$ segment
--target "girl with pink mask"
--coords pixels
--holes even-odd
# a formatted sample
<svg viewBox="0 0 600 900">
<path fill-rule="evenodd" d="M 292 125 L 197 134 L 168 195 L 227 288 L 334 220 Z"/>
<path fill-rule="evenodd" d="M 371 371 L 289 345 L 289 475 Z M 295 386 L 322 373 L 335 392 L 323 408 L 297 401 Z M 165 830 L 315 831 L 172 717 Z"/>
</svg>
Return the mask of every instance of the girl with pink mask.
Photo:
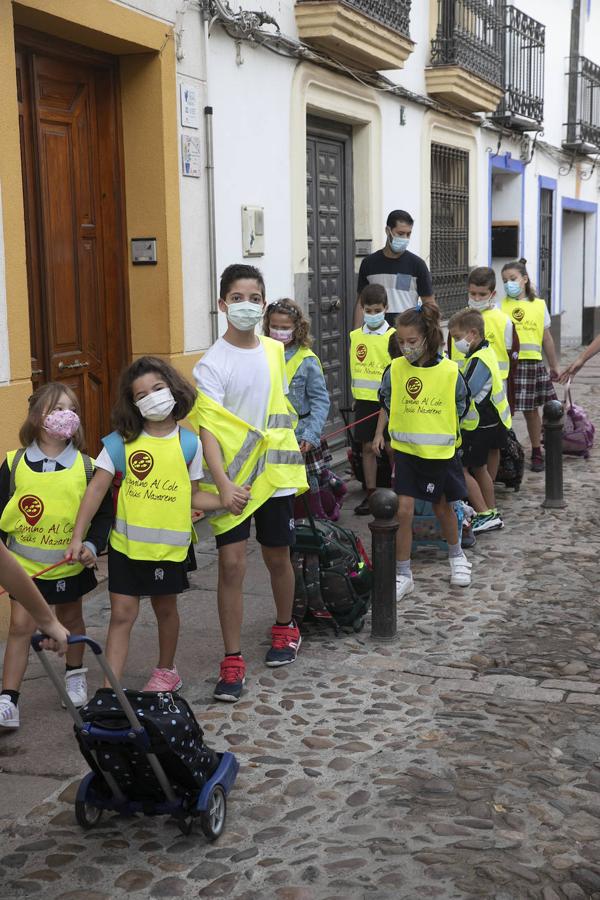
<svg viewBox="0 0 600 900">
<path fill-rule="evenodd" d="M 9 551 L 30 576 L 51 569 L 33 580 L 48 604 L 54 606 L 59 622 L 73 634 L 86 634 L 82 611 L 82 597 L 98 585 L 93 570 L 98 553 L 105 547 L 112 520 L 112 504 L 110 495 L 106 496 L 86 535 L 85 551 L 77 565 L 68 563 L 67 552 L 80 501 L 93 474 L 93 462 L 82 450 L 84 443 L 78 399 L 70 387 L 57 382 L 50 382 L 36 390 L 29 400 L 29 413 L 20 430 L 21 449 L 9 452 L 0 469 L 0 531 Z M 0 729 L 17 729 L 20 723 L 19 694 L 28 661 L 30 637 L 36 629 L 34 618 L 11 597 L 11 619 L 4 660 L 2 688 L 0 695 Z M 82 667 L 84 644 L 75 644 L 67 649 L 65 682 L 68 694 L 75 706 L 82 707 L 87 701 L 86 669 Z"/>
<path fill-rule="evenodd" d="M 313 513 L 320 518 L 337 518 L 339 514 L 339 500 L 346 492 L 346 486 L 328 467 L 332 458 L 322 435 L 329 412 L 330 402 L 321 362 L 311 348 L 310 322 L 304 317 L 301 307 L 291 299 L 285 298 L 271 304 L 266 308 L 263 321 L 264 334 L 284 344 L 287 377 L 289 390 L 288 398 L 298 415 L 298 421 L 295 432 L 299 447 L 304 457 L 310 489 L 310 502 Z M 297 501 L 297 516 L 304 516 L 303 501 Z"/>
</svg>

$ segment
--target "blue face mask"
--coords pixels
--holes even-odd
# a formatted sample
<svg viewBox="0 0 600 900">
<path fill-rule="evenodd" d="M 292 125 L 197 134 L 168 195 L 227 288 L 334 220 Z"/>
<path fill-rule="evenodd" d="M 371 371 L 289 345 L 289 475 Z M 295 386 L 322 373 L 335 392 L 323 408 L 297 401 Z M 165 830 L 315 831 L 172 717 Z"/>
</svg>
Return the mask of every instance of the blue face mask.
<svg viewBox="0 0 600 900">
<path fill-rule="evenodd" d="M 410 240 L 409 238 L 402 237 L 394 235 L 390 235 L 388 239 L 389 245 L 393 253 L 400 253 L 404 252 L 408 248 Z"/>
<path fill-rule="evenodd" d="M 371 314 L 364 313 L 364 322 L 369 329 L 375 330 L 382 326 L 385 319 L 385 313 L 383 312 Z"/>
<path fill-rule="evenodd" d="M 518 298 L 521 292 L 521 286 L 519 282 L 513 281 L 508 281 L 504 283 L 507 296 L 514 298 Z"/>
</svg>

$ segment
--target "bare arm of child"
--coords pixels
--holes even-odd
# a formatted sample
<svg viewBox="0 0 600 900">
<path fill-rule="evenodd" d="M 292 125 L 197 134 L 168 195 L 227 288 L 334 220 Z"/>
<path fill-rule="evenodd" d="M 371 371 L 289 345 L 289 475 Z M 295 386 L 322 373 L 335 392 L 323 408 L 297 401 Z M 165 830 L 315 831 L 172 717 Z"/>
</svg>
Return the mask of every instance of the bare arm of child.
<svg viewBox="0 0 600 900">
<path fill-rule="evenodd" d="M 98 510 L 113 481 L 113 474 L 103 469 L 97 469 L 87 488 L 80 505 L 70 545 L 66 550 L 65 557 L 70 557 L 71 562 L 80 562 L 88 566 L 94 562 L 83 562 L 88 559 L 87 554 L 92 554 L 83 545 L 83 541 L 91 521 Z"/>
<path fill-rule="evenodd" d="M 546 328 L 544 332 L 542 344 L 549 364 L 550 372 L 550 376 L 553 381 L 557 380 L 559 376 L 558 365 L 558 361 L 554 341 L 550 329 Z"/>
<path fill-rule="evenodd" d="M 247 488 L 241 488 L 229 480 L 224 470 L 220 446 L 215 436 L 204 428 L 200 428 L 200 435 L 205 459 L 219 493 L 219 507 L 227 510 L 235 515 L 241 515 L 249 499 L 249 493 Z"/>
<path fill-rule="evenodd" d="M 61 656 L 66 652 L 69 633 L 57 620 L 51 608 L 46 602 L 31 579 L 20 565 L 11 555 L 2 542 L 0 542 L 0 582 L 16 601 L 20 603 L 32 617 L 42 632 L 51 639 L 42 645 L 46 649 L 57 650 Z"/>
<path fill-rule="evenodd" d="M 374 452 L 376 456 L 380 456 L 385 447 L 385 443 L 384 432 L 388 422 L 388 415 L 385 408 L 381 407 L 379 413 L 377 421 L 375 434 L 372 443 L 373 452 Z"/>
<path fill-rule="evenodd" d="M 196 487 L 192 492 L 191 504 L 193 510 L 210 511 L 224 508 L 220 495 L 200 490 Z M 236 490 L 241 490 L 246 493 L 246 503 L 250 498 L 250 490 L 247 488 L 238 489 L 236 485 Z"/>
</svg>

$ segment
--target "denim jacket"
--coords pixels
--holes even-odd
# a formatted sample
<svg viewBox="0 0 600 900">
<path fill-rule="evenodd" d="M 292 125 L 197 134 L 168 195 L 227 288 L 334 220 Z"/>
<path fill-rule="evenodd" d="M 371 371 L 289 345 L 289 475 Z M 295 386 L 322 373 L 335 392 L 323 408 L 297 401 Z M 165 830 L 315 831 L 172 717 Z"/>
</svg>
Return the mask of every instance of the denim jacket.
<svg viewBox="0 0 600 900">
<path fill-rule="evenodd" d="M 300 418 L 295 432 L 298 442 L 304 440 L 311 443 L 315 447 L 319 446 L 329 411 L 330 403 L 325 381 L 319 362 L 313 357 L 308 357 L 303 360 L 289 386 L 288 398 Z M 285 348 L 285 358 L 286 364 L 298 349 L 296 343 Z"/>
</svg>

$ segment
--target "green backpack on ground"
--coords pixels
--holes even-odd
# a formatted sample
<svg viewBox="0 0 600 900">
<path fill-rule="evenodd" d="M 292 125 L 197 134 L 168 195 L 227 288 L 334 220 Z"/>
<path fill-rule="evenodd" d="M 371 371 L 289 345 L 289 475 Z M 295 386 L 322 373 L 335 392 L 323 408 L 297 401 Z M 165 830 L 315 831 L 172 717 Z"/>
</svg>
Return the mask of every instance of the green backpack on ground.
<svg viewBox="0 0 600 900">
<path fill-rule="evenodd" d="M 364 625 L 364 618 L 369 608 L 372 585 L 372 571 L 370 561 L 359 538 L 351 531 L 329 521 L 316 520 L 307 512 L 307 518 L 296 521 L 296 541 L 292 554 L 292 562 L 295 574 L 294 618 L 299 625 L 305 618 L 327 622 L 332 625 L 337 633 L 341 627 L 350 628 L 358 633 Z"/>
</svg>

